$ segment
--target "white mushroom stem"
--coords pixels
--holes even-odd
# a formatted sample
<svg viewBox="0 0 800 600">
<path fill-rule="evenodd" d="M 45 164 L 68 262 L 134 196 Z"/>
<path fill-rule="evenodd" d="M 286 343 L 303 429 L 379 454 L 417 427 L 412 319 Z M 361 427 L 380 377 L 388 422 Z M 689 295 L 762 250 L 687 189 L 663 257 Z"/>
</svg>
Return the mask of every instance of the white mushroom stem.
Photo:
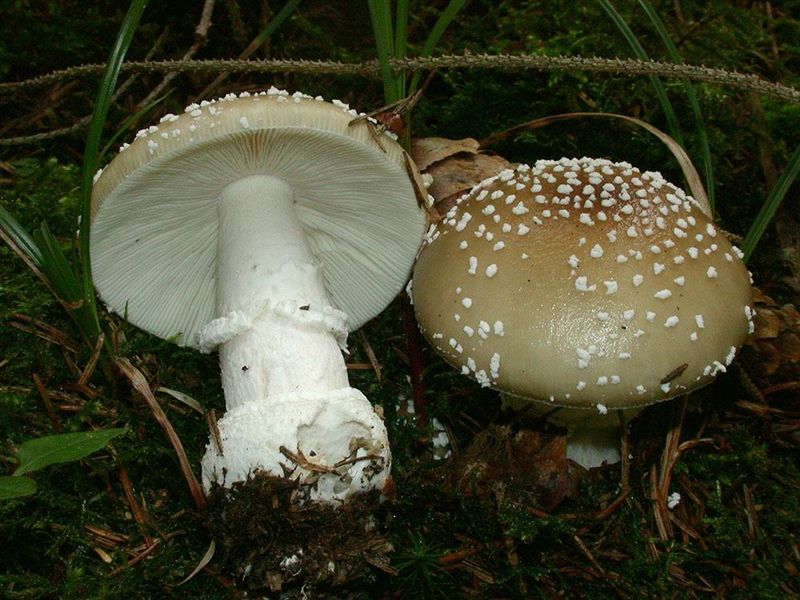
<svg viewBox="0 0 800 600">
<path fill-rule="evenodd" d="M 599 415 L 594 411 L 564 407 L 554 410 L 554 406 L 543 403 L 532 403 L 528 400 L 501 392 L 502 407 L 515 411 L 538 416 L 550 415 L 550 422 L 567 429 L 567 437 L 566 454 L 567 458 L 587 469 L 598 467 L 604 464 L 614 464 L 621 461 L 622 429 L 616 411 L 609 411 L 605 414 Z M 626 409 L 623 413 L 627 419 L 633 418 L 640 409 Z"/>
<path fill-rule="evenodd" d="M 312 254 L 295 211 L 292 189 L 279 179 L 258 175 L 244 178 L 224 188 L 219 207 L 220 215 L 218 237 L 217 311 L 220 316 L 240 312 L 251 317 L 254 323 L 251 329 L 222 345 L 220 355 L 227 408 L 232 409 L 249 402 L 269 403 L 271 398 L 300 391 L 325 392 L 349 386 L 345 367 L 337 340 L 331 332 L 300 322 L 300 316 L 270 314 L 269 307 L 282 301 L 295 304 L 294 311 L 317 312 L 330 305 L 319 265 Z"/>
<path fill-rule="evenodd" d="M 574 428 L 570 428 L 567 440 L 567 458 L 587 469 L 620 462 L 621 458 L 621 444 L 622 432 L 619 424 L 610 424 L 606 426 L 596 426 L 579 423 Z"/>
<path fill-rule="evenodd" d="M 295 211 L 292 188 L 278 178 L 260 175 L 244 177 L 223 189 L 219 204 L 217 283 L 217 314 L 221 316 L 203 330 L 205 345 L 220 343 L 220 358 L 227 413 L 219 423 L 222 453 L 212 441 L 202 464 L 205 486 L 215 482 L 229 486 L 260 470 L 281 477 L 287 469 L 302 481 L 318 480 L 310 495 L 313 500 L 332 501 L 360 491 L 382 487 L 388 474 L 390 460 L 385 426 L 365 396 L 350 387 L 341 349 L 347 337 L 346 316 L 331 306 L 320 265 L 313 255 Z M 327 469 L 343 462 L 333 473 Z"/>
</svg>

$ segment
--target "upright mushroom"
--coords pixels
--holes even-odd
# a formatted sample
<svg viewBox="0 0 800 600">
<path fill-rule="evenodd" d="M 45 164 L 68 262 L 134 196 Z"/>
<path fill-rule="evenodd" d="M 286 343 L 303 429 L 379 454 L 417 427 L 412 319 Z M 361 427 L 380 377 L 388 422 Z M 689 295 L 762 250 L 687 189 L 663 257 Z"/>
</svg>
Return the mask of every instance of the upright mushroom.
<svg viewBox="0 0 800 600">
<path fill-rule="evenodd" d="M 151 333 L 203 351 L 219 348 L 227 412 L 218 425 L 219 437 L 209 443 L 202 467 L 204 485 L 220 484 L 229 487 L 260 470 L 279 477 L 287 471 L 306 486 L 310 499 L 327 502 L 385 485 L 391 464 L 385 425 L 368 400 L 349 385 L 342 353 L 348 333 L 379 313 L 403 287 L 424 231 L 425 221 L 404 166 L 403 150 L 387 135 L 377 133 L 344 104 L 270 88 L 267 92 L 226 96 L 220 100 L 190 105 L 182 116 L 166 115 L 158 125 L 142 130 L 96 178 L 92 203 L 92 263 L 96 288 L 109 308 Z"/>
<path fill-rule="evenodd" d="M 496 388 L 508 396 L 544 406 L 557 421 L 573 429 L 567 455 L 588 467 L 619 458 L 616 409 L 635 409 L 680 395 L 707 384 L 730 364 L 752 327 L 751 288 L 740 251 L 718 232 L 704 208 L 656 172 L 643 172 L 627 163 L 583 158 L 542 161 L 507 170 L 478 184 L 428 233 L 414 271 L 413 296 L 417 319 L 426 338 L 446 360 L 483 385 Z"/>
</svg>

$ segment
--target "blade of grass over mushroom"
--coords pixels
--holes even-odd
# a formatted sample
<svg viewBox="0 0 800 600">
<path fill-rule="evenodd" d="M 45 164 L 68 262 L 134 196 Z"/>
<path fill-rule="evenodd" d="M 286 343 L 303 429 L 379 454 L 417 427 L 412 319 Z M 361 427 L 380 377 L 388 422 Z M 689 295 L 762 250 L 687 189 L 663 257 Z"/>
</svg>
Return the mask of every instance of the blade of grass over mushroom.
<svg viewBox="0 0 800 600">
<path fill-rule="evenodd" d="M 700 150 L 703 170 L 705 177 L 705 187 L 712 212 L 715 212 L 715 193 L 713 168 L 708 138 L 704 120 L 695 88 L 693 84 L 687 81 L 683 85 L 694 117 Z M 661 38 L 669 54 L 671 60 L 677 64 L 683 64 L 683 60 L 678 49 L 667 31 L 665 25 L 652 6 L 647 0 L 638 0 L 641 6 Z"/>
<path fill-rule="evenodd" d="M 384 98 L 387 103 L 396 102 L 402 98 L 398 94 L 398 88 L 395 75 L 392 70 L 389 62 L 393 49 L 393 43 L 394 39 L 389 0 L 369 0 L 368 4 L 371 18 L 377 53 L 381 68 L 381 73 L 384 91 Z"/>
<path fill-rule="evenodd" d="M 93 321 L 92 329 L 98 333 L 100 329 L 99 318 L 97 314 L 91 268 L 89 227 L 93 178 L 99 164 L 100 144 L 104 126 L 120 70 L 126 54 L 145 8 L 148 0 L 132 0 L 112 49 L 104 75 L 100 83 L 96 102 L 85 146 L 81 182 L 80 246 L 80 274 L 82 287 L 81 291 L 88 317 Z M 94 339 L 89 341 L 93 345 Z"/>
<path fill-rule="evenodd" d="M 800 146 L 797 146 L 787 165 L 759 211 L 750 228 L 743 243 L 744 260 L 747 261 L 752 255 L 761 237 L 772 220 L 793 183 L 800 173 Z"/>
<path fill-rule="evenodd" d="M 426 57 L 430 56 L 445 31 L 455 18 L 458 13 L 470 0 L 450 0 L 446 8 L 440 15 L 424 44 L 419 57 Z M 412 94 L 417 90 L 422 74 L 419 70 L 413 74 L 407 93 Z"/>
<path fill-rule="evenodd" d="M 295 11 L 302 0 L 289 0 L 280 10 L 275 16 L 259 33 L 253 43 L 257 48 L 269 39 L 277 30 Z"/>
<path fill-rule="evenodd" d="M 661 80 L 654 76 L 650 76 L 650 80 L 665 116 L 670 134 L 679 144 L 684 145 L 683 137 L 677 117 Z M 651 59 L 640 43 L 631 29 L 623 18 L 608 0 L 598 0 L 599 3 L 606 12 L 623 35 L 638 59 L 646 61 Z"/>
<path fill-rule="evenodd" d="M 705 213 L 711 217 L 711 208 L 700 177 L 690 158 L 682 146 L 667 134 L 649 123 L 633 117 L 614 113 L 592 112 L 575 112 L 545 117 L 526 122 L 490 136 L 480 141 L 480 147 L 485 148 L 522 131 L 538 129 L 555 122 L 576 118 L 591 117 L 601 117 L 619 119 L 633 124 L 643 128 L 661 140 L 670 150 L 680 165 L 691 192 Z"/>
<path fill-rule="evenodd" d="M 112 149 L 117 141 L 129 131 L 133 124 L 137 122 L 159 104 L 165 100 L 172 92 L 171 90 L 150 102 L 137 112 L 126 119 L 122 123 L 101 150 L 99 156 L 99 162 L 103 162 L 105 157 Z"/>
</svg>

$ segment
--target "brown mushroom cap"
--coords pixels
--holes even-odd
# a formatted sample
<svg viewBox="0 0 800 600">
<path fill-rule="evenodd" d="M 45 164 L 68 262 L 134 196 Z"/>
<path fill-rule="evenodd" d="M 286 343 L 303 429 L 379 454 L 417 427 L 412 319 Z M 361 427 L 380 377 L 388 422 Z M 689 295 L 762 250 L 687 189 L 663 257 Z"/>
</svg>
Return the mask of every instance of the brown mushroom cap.
<svg viewBox="0 0 800 600">
<path fill-rule="evenodd" d="M 473 188 L 428 234 L 414 271 L 413 294 L 416 315 L 424 335 L 445 359 L 482 384 L 515 396 L 576 408 L 615 409 L 641 406 L 668 399 L 706 384 L 729 365 L 752 327 L 751 286 L 740 252 L 716 228 L 697 202 L 655 172 L 641 172 L 630 164 L 583 158 L 539 162 L 504 171 Z"/>
</svg>

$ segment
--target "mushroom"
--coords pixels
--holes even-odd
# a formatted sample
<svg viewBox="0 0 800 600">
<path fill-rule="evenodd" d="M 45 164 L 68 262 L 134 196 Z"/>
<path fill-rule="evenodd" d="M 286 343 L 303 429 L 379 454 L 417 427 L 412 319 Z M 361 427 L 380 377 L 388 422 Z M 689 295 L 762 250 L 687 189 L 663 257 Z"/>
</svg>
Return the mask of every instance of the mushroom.
<svg viewBox="0 0 800 600">
<path fill-rule="evenodd" d="M 342 354 L 348 334 L 384 309 L 405 283 L 425 229 L 425 217 L 417 205 L 401 147 L 386 135 L 377 133 L 347 105 L 271 88 L 268 92 L 234 95 L 189 106 L 183 115 L 165 115 L 158 125 L 142 130 L 95 179 L 91 215 L 91 258 L 96 288 L 107 307 L 149 333 L 207 352 L 218 347 L 227 410 L 201 464 L 205 489 L 216 483 L 229 487 L 261 470 L 276 477 L 288 472 L 307 487 L 309 499 L 328 503 L 368 489 L 381 489 L 388 478 L 391 457 L 384 422 L 363 394 L 350 387 Z"/>
<path fill-rule="evenodd" d="M 569 427 L 568 456 L 586 467 L 619 460 L 618 409 L 631 414 L 642 407 L 681 395 L 707 384 L 730 364 L 752 327 L 751 286 L 741 253 L 716 229 L 704 207 L 655 172 L 643 172 L 627 163 L 588 158 L 562 159 L 507 169 L 475 186 L 427 235 L 413 274 L 413 301 L 420 328 L 433 347 L 462 373 L 520 403 L 537 403 L 554 421 Z"/>
</svg>

